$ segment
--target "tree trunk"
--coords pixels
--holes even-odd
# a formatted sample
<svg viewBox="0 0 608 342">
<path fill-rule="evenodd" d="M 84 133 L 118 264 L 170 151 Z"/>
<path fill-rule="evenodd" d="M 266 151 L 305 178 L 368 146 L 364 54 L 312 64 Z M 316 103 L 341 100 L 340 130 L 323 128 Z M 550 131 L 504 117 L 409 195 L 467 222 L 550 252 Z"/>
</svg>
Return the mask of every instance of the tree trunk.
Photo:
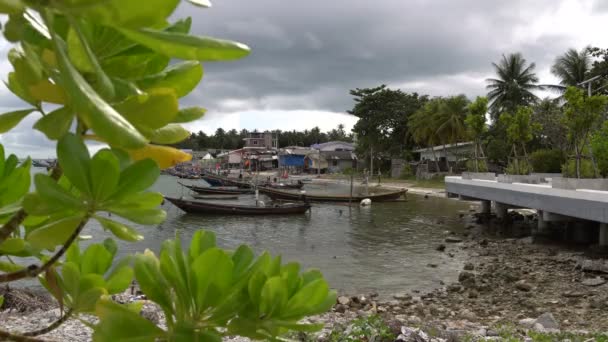
<svg viewBox="0 0 608 342">
<path fill-rule="evenodd" d="M 575 143 L 575 154 L 576 162 L 575 160 L 576 166 L 576 177 L 580 179 L 580 152 L 578 147 L 578 143 Z"/>
<path fill-rule="evenodd" d="M 475 164 L 475 171 L 478 172 L 479 172 L 478 157 L 478 143 L 476 139 L 474 148 Z"/>
<path fill-rule="evenodd" d="M 373 146 L 370 146 L 370 172 L 371 172 L 370 176 L 373 176 Z"/>
</svg>

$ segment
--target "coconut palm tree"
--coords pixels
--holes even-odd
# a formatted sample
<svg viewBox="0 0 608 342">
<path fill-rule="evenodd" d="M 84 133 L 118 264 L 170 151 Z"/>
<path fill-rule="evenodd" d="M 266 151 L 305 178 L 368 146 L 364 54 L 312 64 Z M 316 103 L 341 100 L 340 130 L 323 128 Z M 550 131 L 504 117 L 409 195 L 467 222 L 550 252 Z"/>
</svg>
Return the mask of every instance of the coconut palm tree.
<svg viewBox="0 0 608 342">
<path fill-rule="evenodd" d="M 431 148 L 436 167 L 439 172 L 440 169 L 439 162 L 434 149 L 432 148 L 440 143 L 439 136 L 437 133 L 439 122 L 438 118 L 443 101 L 440 97 L 429 101 L 421 108 L 408 118 L 408 127 L 409 133 L 413 139 L 417 144 Z"/>
<path fill-rule="evenodd" d="M 575 49 L 570 49 L 562 55 L 557 57 L 551 69 L 551 72 L 560 79 L 560 84 L 565 88 L 568 86 L 575 86 L 586 80 L 588 78 L 588 74 L 591 68 L 591 55 L 588 48 L 585 48 L 580 51 L 576 51 Z"/>
<path fill-rule="evenodd" d="M 490 109 L 494 120 L 497 120 L 500 115 L 504 112 L 516 113 L 517 107 L 530 105 L 534 103 L 538 100 L 537 96 L 532 92 L 543 88 L 537 84 L 538 78 L 534 71 L 535 67 L 535 63 L 528 64 L 524 57 L 519 53 L 514 53 L 507 56 L 503 55 L 501 60 L 498 64 L 492 63 L 498 78 L 492 78 L 486 79 L 488 92 L 488 98 L 491 102 Z"/>
<path fill-rule="evenodd" d="M 546 85 L 547 88 L 563 93 L 568 86 L 577 86 L 582 82 L 588 79 L 591 68 L 591 56 L 588 48 L 584 48 L 579 52 L 574 49 L 570 49 L 562 55 L 557 57 L 551 68 L 551 73 L 560 79 L 559 85 Z"/>
<path fill-rule="evenodd" d="M 464 138 L 467 134 L 466 130 L 465 121 L 468 110 L 469 101 L 464 94 L 443 99 L 438 116 L 439 124 L 437 132 L 443 142 L 451 144 L 455 143 Z"/>
</svg>

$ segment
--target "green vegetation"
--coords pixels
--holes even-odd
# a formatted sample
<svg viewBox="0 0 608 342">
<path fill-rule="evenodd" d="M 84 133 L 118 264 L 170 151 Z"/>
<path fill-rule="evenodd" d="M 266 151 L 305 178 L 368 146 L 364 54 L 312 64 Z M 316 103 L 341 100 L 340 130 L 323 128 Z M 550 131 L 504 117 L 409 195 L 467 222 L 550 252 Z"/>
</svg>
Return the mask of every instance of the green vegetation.
<svg viewBox="0 0 608 342">
<path fill-rule="evenodd" d="M 375 337 L 374 341 L 383 342 L 395 341 L 396 336 L 391 331 L 385 322 L 383 318 L 377 315 L 371 315 L 366 317 L 362 317 L 355 320 L 350 324 L 350 329 L 346 329 L 346 327 L 338 327 L 334 328 L 328 337 L 328 341 L 333 342 L 351 342 L 370 341 L 372 337 Z"/>
<path fill-rule="evenodd" d="M 132 1 L 12 1 L 0 1 L 0 12 L 10 16 L 3 28 L 4 37 L 16 44 L 8 53 L 13 69 L 8 75 L 7 87 L 27 104 L 27 108 L 0 115 L 0 133 L 7 132 L 29 115 L 39 115 L 34 127 L 56 143 L 58 163 L 47 173 L 34 176 L 34 190 L 30 192 L 30 159 L 20 163 L 15 155 L 6 156 L 0 148 L 0 284 L 28 278 L 37 278 L 59 303 L 64 315 L 58 322 L 85 314 L 94 315 L 99 319 L 91 325 L 94 341 L 136 340 L 141 341 L 219 341 L 226 334 L 274 340 L 290 331 L 312 331 L 320 329 L 319 325 L 298 323 L 301 318 L 326 311 L 334 304 L 337 297 L 317 270 L 301 271 L 297 263 L 282 264 L 281 258 L 264 253 L 257 257 L 245 245 L 231 252 L 217 248 L 213 233 L 201 231 L 195 233 L 187 250 L 182 250 L 180 239 L 165 241 L 158 257 L 149 251 L 114 261 L 118 245 L 111 239 L 80 249 L 79 238 L 90 220 L 95 220 L 114 237 L 127 241 L 140 241 L 144 235 L 133 224 L 156 225 L 165 219 L 166 214 L 161 208 L 162 194 L 148 191 L 164 168 L 189 160 L 190 156 L 164 144 L 176 144 L 190 135 L 180 124 L 201 118 L 206 111 L 200 107 L 179 108 L 178 99 L 190 93 L 203 77 L 201 61 L 224 61 L 238 59 L 248 55 L 249 49 L 240 43 L 189 34 L 191 18 L 167 22 L 180 0 L 154 0 L 143 6 Z M 121 305 L 111 301 L 110 295 L 124 291 L 135 278 L 147 298 L 161 307 L 166 317 L 166 328 L 162 329 L 140 315 L 141 303 Z M 100 141 L 108 146 L 91 156 L 84 140 Z M 24 341 L 30 338 L 3 330 L 0 323 L 0 339 Z M 30 336 L 40 335 L 60 325 L 52 324 L 46 329 L 26 333 Z M 190 0 L 193 5 L 209 7 L 208 1 Z"/>
<path fill-rule="evenodd" d="M 574 155 L 576 172 L 576 178 L 583 178 L 581 170 L 581 159 L 590 157 L 582 154 L 591 152 L 589 143 L 590 137 L 595 128 L 599 126 L 604 112 L 608 103 L 608 97 L 600 95 L 586 96 L 582 90 L 573 87 L 569 87 L 564 95 L 564 97 L 567 102 L 565 109 L 564 123 L 568 130 L 568 135 L 569 141 L 574 151 Z M 593 165 L 594 171 L 594 176 L 598 174 L 597 168 Z"/>
<path fill-rule="evenodd" d="M 469 171 L 482 172 L 487 172 L 487 162 L 486 162 L 482 144 L 482 139 L 487 130 L 486 123 L 486 115 L 488 108 L 488 99 L 484 97 L 477 97 L 475 101 L 468 106 L 469 112 L 466 117 L 465 122 L 469 136 L 472 137 L 474 144 L 474 150 L 473 161 L 469 160 L 467 163 L 467 168 Z"/>
<path fill-rule="evenodd" d="M 533 152 L 529 157 L 531 166 L 534 172 L 543 173 L 560 173 L 562 165 L 564 164 L 566 159 L 565 156 L 564 151 L 560 150 L 540 149 Z"/>
<path fill-rule="evenodd" d="M 531 122 L 531 118 L 533 111 L 531 107 L 519 107 L 514 115 L 507 113 L 503 113 L 500 119 L 503 126 L 506 128 L 507 138 L 512 147 L 512 156 L 506 170 L 507 174 L 524 175 L 531 173 L 531 168 L 528 157 L 526 146 L 533 138 L 533 134 L 540 129 L 539 125 Z"/>
</svg>

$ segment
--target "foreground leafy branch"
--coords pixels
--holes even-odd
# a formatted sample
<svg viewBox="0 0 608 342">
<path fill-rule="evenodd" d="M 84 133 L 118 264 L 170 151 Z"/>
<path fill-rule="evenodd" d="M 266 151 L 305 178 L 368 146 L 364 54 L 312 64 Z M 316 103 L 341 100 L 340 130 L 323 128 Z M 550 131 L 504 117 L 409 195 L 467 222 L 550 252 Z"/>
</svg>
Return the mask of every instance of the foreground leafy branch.
<svg viewBox="0 0 608 342">
<path fill-rule="evenodd" d="M 6 156 L 0 148 L 0 283 L 36 277 L 67 313 L 47 327 L 34 331 L 15 334 L 0 329 L 0 340 L 41 341 L 36 337 L 57 328 L 70 317 L 78 318 L 82 314 L 95 314 L 100 320 L 93 326 L 95 342 L 134 339 L 141 341 L 172 340 L 199 340 L 220 341 L 224 334 L 241 335 L 256 339 L 277 340 L 290 330 L 309 331 L 319 329 L 318 325 L 299 324 L 303 317 L 324 312 L 335 302 L 335 295 L 318 271 L 301 271 L 297 263 L 282 264 L 281 258 L 264 253 L 256 257 L 248 247 L 242 246 L 235 251 L 226 251 L 216 247 L 213 233 L 201 231 L 195 234 L 187 251 L 182 251 L 180 239 L 165 241 L 158 257 L 150 251 L 116 260 L 117 244 L 110 238 L 81 250 L 77 239 L 92 219 L 115 237 L 127 241 L 140 241 L 144 235 L 134 225 L 155 225 L 164 221 L 166 214 L 160 207 L 164 197 L 160 193 L 147 191 L 156 181 L 161 169 L 189 160 L 190 155 L 164 144 L 176 144 L 191 135 L 181 124 L 202 118 L 206 110 L 199 107 L 179 108 L 179 99 L 189 94 L 201 81 L 203 74 L 201 61 L 222 61 L 242 58 L 249 53 L 249 48 L 240 43 L 190 34 L 191 18 L 167 22 L 181 0 L 149 0 L 144 7 L 137 1 L 73 1 L 0 0 L 0 12 L 9 16 L 2 30 L 5 38 L 16 45 L 7 54 L 13 68 L 5 81 L 9 90 L 26 103 L 26 108 L 0 115 L 0 134 L 8 132 L 29 116 L 39 115 L 33 127 L 55 143 L 58 163 L 51 172 L 34 174 L 31 192 L 30 159 L 20 164 L 16 155 Z M 123 305 L 113 302 L 110 296 L 124 291 L 134 279 L 138 282 L 146 296 L 162 308 L 168 324 L 164 330 L 138 315 L 142 303 Z M 107 146 L 91 156 L 84 140 L 95 140 Z M 190 0 L 193 5 L 209 7 L 207 0 Z"/>
</svg>

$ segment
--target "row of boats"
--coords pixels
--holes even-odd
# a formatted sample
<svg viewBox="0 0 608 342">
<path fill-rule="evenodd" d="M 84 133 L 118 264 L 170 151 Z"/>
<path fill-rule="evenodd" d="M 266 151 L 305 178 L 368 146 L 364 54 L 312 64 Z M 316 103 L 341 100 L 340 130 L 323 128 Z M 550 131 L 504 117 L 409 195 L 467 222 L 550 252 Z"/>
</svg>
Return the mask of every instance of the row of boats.
<svg viewBox="0 0 608 342">
<path fill-rule="evenodd" d="M 166 197 L 166 199 L 184 211 L 191 213 L 214 214 L 244 215 L 300 214 L 310 210 L 310 202 L 333 202 L 358 203 L 365 199 L 369 199 L 373 202 L 397 201 L 406 194 L 407 189 L 376 194 L 360 195 L 361 194 L 345 195 L 317 194 L 309 194 L 303 191 L 296 192 L 292 190 L 301 190 L 304 185 L 301 181 L 294 183 L 273 183 L 267 182 L 259 185 L 216 175 L 204 174 L 200 177 L 212 186 L 207 187 L 178 183 L 196 193 L 192 199 Z M 227 203 L 217 203 L 218 200 L 225 200 L 238 199 L 239 195 L 253 194 L 257 191 L 272 199 L 272 204 L 267 205 L 260 201 L 256 201 L 256 205 L 247 205 Z M 217 202 L 209 202 L 211 200 Z"/>
</svg>

